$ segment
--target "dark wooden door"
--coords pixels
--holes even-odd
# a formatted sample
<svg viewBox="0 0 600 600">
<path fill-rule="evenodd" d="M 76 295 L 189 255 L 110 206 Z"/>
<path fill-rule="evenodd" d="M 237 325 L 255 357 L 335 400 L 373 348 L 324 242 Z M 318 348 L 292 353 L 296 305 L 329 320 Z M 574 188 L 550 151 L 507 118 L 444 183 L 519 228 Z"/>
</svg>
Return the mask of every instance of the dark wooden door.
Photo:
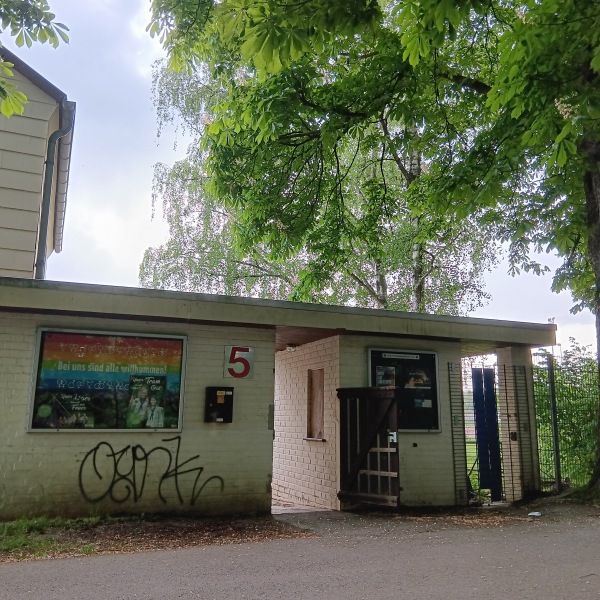
<svg viewBox="0 0 600 600">
<path fill-rule="evenodd" d="M 397 430 L 398 426 L 398 417 L 396 388 L 341 388 L 337 390 L 340 403 L 340 489 L 338 496 L 342 501 L 364 504 L 371 504 L 397 507 L 399 498 Z"/>
</svg>

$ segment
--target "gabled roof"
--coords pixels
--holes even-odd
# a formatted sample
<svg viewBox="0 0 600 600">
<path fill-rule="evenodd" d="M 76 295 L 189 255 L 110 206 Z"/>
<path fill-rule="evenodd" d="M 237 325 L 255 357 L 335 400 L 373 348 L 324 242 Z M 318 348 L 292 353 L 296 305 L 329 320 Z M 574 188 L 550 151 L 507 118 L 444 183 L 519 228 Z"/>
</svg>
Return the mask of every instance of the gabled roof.
<svg viewBox="0 0 600 600">
<path fill-rule="evenodd" d="M 13 64 L 15 69 L 21 74 L 54 99 L 60 104 L 62 101 L 67 99 L 67 95 L 57 87 L 46 79 L 17 56 L 5 47 L 0 47 L 0 54 L 2 59 Z"/>
</svg>

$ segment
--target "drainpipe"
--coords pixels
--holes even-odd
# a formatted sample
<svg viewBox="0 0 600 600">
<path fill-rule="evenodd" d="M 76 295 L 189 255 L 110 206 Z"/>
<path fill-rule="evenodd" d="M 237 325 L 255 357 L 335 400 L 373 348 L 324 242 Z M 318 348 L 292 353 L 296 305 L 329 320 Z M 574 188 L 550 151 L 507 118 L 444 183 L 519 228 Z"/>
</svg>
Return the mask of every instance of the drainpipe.
<svg viewBox="0 0 600 600">
<path fill-rule="evenodd" d="M 48 142 L 42 196 L 42 205 L 40 221 L 40 234 L 38 242 L 35 266 L 35 279 L 45 279 L 46 271 L 46 251 L 48 235 L 52 186 L 53 181 L 56 150 L 56 146 L 59 140 L 71 132 L 74 124 L 75 110 L 75 103 L 65 100 L 60 103 L 60 123 L 62 127 L 51 134 Z"/>
</svg>

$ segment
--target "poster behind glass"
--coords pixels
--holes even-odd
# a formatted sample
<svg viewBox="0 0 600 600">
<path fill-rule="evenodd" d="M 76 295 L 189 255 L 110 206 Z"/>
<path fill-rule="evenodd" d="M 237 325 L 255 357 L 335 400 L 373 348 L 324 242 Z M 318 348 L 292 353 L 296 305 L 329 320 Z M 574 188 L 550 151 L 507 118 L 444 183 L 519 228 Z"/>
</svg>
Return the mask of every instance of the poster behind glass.
<svg viewBox="0 0 600 600">
<path fill-rule="evenodd" d="M 38 360 L 31 423 L 31 430 L 81 430 L 164 429 L 171 430 L 180 428 L 182 401 L 182 382 L 186 338 L 71 331 L 40 330 Z"/>
<path fill-rule="evenodd" d="M 393 386 L 397 388 L 398 406 L 398 430 L 440 431 L 439 415 L 436 354 L 432 353 L 417 352 L 383 349 L 369 349 L 370 386 L 379 387 Z"/>
</svg>

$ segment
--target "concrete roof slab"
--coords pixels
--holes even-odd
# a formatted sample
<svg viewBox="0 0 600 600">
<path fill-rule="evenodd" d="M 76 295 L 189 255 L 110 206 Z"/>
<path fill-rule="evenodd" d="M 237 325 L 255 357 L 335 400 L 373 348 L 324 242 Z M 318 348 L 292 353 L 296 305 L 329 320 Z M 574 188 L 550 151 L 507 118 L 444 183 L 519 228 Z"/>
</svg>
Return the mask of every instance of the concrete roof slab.
<svg viewBox="0 0 600 600">
<path fill-rule="evenodd" d="M 213 295 L 122 287 L 8 278 L 0 278 L 0 310 L 36 313 L 70 313 L 82 315 L 102 315 L 107 317 L 164 321 L 207 323 L 235 326 L 255 326 L 277 329 L 277 349 L 283 349 L 288 344 L 297 345 L 338 334 L 424 338 L 460 341 L 465 355 L 493 352 L 498 347 L 517 345 L 535 347 L 555 345 L 556 325 L 402 312 Z"/>
</svg>

